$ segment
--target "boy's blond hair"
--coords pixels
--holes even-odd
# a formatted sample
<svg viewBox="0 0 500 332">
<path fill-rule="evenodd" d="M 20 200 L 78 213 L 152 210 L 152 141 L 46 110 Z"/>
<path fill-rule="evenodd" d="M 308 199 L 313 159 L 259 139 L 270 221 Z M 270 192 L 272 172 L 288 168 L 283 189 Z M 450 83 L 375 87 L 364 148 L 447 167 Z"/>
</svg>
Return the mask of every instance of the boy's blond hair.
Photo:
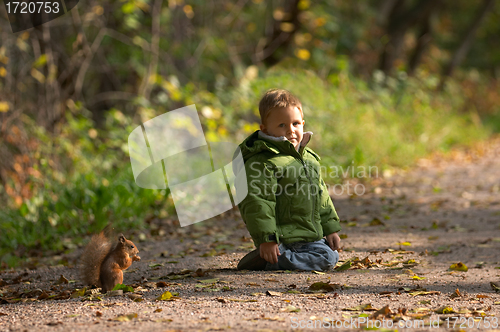
<svg viewBox="0 0 500 332">
<path fill-rule="evenodd" d="M 281 89 L 271 89 L 266 92 L 262 98 L 259 103 L 259 111 L 261 119 L 262 124 L 263 124 L 272 110 L 276 108 L 282 108 L 292 106 L 292 107 L 297 107 L 300 111 L 303 118 L 303 114 L 302 107 L 300 100 L 287 90 Z"/>
</svg>

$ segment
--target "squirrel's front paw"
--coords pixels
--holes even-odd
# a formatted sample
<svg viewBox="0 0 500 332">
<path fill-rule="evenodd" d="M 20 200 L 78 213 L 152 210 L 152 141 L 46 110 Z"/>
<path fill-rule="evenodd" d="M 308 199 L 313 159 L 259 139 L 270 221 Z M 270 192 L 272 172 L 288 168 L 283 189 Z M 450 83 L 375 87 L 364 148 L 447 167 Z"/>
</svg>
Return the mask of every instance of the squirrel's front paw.
<svg viewBox="0 0 500 332">
<path fill-rule="evenodd" d="M 132 258 L 133 261 L 140 261 L 141 260 L 140 256 L 136 255 L 135 254 Z"/>
</svg>

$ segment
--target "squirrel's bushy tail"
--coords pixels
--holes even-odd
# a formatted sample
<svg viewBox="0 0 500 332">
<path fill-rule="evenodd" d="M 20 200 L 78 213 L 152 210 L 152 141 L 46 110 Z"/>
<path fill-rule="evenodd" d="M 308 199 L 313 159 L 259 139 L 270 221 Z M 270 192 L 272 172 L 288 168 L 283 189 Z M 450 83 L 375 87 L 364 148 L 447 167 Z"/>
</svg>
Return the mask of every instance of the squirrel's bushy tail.
<svg viewBox="0 0 500 332">
<path fill-rule="evenodd" d="M 102 263 L 107 255 L 111 249 L 111 244 L 104 234 L 103 232 L 96 235 L 93 235 L 89 243 L 86 247 L 82 256 L 81 263 L 82 263 L 81 270 L 81 275 L 84 282 L 88 285 L 94 285 L 100 287 L 100 270 Z"/>
</svg>

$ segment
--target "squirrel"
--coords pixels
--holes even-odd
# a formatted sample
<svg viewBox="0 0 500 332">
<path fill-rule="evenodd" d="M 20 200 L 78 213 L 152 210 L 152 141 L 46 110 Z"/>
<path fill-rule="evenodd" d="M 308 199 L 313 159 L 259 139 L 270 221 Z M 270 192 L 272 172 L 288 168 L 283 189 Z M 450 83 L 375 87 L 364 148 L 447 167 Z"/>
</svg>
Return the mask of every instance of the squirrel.
<svg viewBox="0 0 500 332">
<path fill-rule="evenodd" d="M 131 265 L 133 261 L 140 261 L 140 257 L 137 255 L 139 251 L 133 242 L 126 239 L 121 233 L 118 237 L 118 242 L 113 248 L 112 244 L 102 232 L 92 236 L 91 240 L 85 249 L 81 258 L 82 267 L 81 272 L 84 282 L 89 285 L 94 285 L 102 288 L 103 293 L 113 289 L 118 284 L 123 282 L 123 270 L 127 269 Z"/>
</svg>

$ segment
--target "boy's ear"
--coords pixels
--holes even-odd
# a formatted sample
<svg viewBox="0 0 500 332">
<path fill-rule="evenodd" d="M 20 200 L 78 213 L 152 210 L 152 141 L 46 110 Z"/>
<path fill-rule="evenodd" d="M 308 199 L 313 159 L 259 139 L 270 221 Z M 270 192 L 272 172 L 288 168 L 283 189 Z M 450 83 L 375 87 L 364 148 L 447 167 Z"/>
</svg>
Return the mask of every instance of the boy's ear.
<svg viewBox="0 0 500 332">
<path fill-rule="evenodd" d="M 305 120 L 303 120 L 302 123 L 303 126 L 305 124 Z"/>
<path fill-rule="evenodd" d="M 260 130 L 264 132 L 266 134 L 267 134 L 267 130 L 264 124 L 261 124 L 260 126 Z"/>
</svg>

